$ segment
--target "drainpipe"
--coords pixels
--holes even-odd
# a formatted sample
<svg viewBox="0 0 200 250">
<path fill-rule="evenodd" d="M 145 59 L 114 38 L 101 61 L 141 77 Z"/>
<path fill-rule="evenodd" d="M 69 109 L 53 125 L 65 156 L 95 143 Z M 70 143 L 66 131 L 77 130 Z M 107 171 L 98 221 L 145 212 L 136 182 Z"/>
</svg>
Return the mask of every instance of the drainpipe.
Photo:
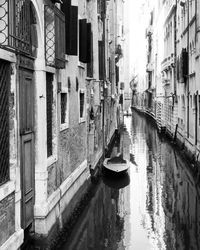
<svg viewBox="0 0 200 250">
<path fill-rule="evenodd" d="M 177 36 L 176 32 L 177 24 L 177 0 L 176 0 L 175 4 L 175 8 L 174 25 L 174 93 L 172 99 L 173 97 L 173 114 L 174 112 L 174 106 L 176 102 L 177 94 Z M 174 142 L 176 139 L 177 129 L 178 127 L 177 120 L 176 123 L 174 137 Z"/>
<path fill-rule="evenodd" d="M 105 92 L 106 76 L 105 59 L 105 26 L 106 10 L 106 1 L 102 1 L 104 2 L 104 9 L 102 14 L 103 20 L 103 38 L 102 36 L 103 42 L 103 110 L 102 114 L 103 118 L 102 122 L 103 138 L 103 161 L 105 158 L 105 145 L 106 147 L 105 142 Z"/>
<path fill-rule="evenodd" d="M 176 61 L 177 55 L 177 44 L 176 46 L 177 40 L 177 36 L 176 32 L 177 24 L 177 0 L 176 1 L 175 5 L 175 10 L 174 25 L 174 61 L 175 59 L 174 63 L 175 67 L 174 74 L 174 94 L 176 99 L 177 88 L 176 83 L 177 85 L 177 74 L 176 76 L 177 72 L 176 63 L 178 62 Z"/>
<path fill-rule="evenodd" d="M 187 0 L 188 8 L 188 21 L 187 26 L 188 24 L 188 30 L 187 43 L 188 59 L 188 71 L 187 84 L 186 82 L 187 86 L 187 100 L 188 98 L 187 105 L 187 138 L 189 138 L 189 76 L 190 78 L 189 74 L 190 76 L 189 69 L 190 71 L 189 64 L 189 28 L 190 30 L 189 23 L 189 0 Z"/>
</svg>

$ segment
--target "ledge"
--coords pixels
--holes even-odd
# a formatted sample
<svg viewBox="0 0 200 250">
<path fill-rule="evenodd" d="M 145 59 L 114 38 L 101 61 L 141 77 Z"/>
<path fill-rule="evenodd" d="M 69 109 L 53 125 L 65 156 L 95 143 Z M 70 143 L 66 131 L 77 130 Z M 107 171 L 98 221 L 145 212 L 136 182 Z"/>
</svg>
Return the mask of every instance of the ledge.
<svg viewBox="0 0 200 250">
<path fill-rule="evenodd" d="M 2 200 L 15 191 L 15 182 L 13 181 L 8 181 L 7 183 L 3 184 L 0 188 L 0 201 Z"/>
<path fill-rule="evenodd" d="M 43 219 L 47 217 L 49 213 L 50 213 L 60 200 L 70 188 L 82 174 L 86 169 L 87 167 L 87 160 L 84 160 L 81 165 L 78 167 L 76 169 L 61 185 L 48 199 L 46 202 L 42 203 L 36 204 L 34 210 L 35 218 L 38 218 Z"/>
<path fill-rule="evenodd" d="M 2 250 L 14 250 L 19 249 L 23 242 L 24 238 L 24 231 L 25 230 L 21 229 L 20 230 L 14 233 L 0 248 Z"/>
<path fill-rule="evenodd" d="M 78 67 L 83 68 L 81 69 L 85 69 L 85 64 L 79 61 L 78 62 Z"/>
<path fill-rule="evenodd" d="M 12 63 L 14 63 L 18 60 L 16 60 L 16 56 L 14 52 L 11 52 L 7 50 L 5 50 L 1 48 L 0 49 L 0 58 L 4 60 L 8 61 Z"/>
</svg>

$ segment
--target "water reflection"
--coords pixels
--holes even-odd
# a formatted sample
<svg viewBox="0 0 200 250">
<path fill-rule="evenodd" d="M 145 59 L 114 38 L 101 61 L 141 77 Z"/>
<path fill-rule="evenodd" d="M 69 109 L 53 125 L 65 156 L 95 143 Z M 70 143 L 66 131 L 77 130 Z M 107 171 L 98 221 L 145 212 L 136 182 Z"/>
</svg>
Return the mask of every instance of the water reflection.
<svg viewBox="0 0 200 250">
<path fill-rule="evenodd" d="M 118 176 L 117 175 L 113 176 L 114 175 L 104 173 L 102 177 L 103 183 L 107 186 L 114 189 L 120 189 L 124 188 L 130 184 L 130 178 L 128 173 L 124 173 Z"/>
<path fill-rule="evenodd" d="M 172 249 L 188 250 L 192 249 L 196 250 L 200 249 L 200 215 L 199 186 L 196 185 L 195 178 L 192 174 L 189 167 L 184 163 L 179 152 L 175 151 L 168 142 L 160 138 L 156 130 L 147 119 L 134 112 L 133 117 L 124 117 L 126 126 L 123 147 L 120 147 L 132 163 L 128 173 L 123 178 L 117 179 L 110 176 L 103 176 L 101 181 L 96 187 L 94 196 L 84 211 L 70 237 L 61 249 L 87 250 L 94 249 L 99 250 L 103 249 L 114 250 L 155 250 L 159 249 L 174 250 Z M 117 144 L 112 148 L 118 152 Z"/>
</svg>

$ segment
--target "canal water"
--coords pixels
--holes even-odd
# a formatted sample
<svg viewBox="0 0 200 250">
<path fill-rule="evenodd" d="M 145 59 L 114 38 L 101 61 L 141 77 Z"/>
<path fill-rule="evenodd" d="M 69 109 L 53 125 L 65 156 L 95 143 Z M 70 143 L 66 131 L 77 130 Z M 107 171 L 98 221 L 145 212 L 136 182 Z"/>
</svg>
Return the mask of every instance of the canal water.
<svg viewBox="0 0 200 250">
<path fill-rule="evenodd" d="M 131 163 L 128 173 L 122 176 L 116 177 L 104 174 L 93 190 L 94 193 L 78 220 L 75 226 L 59 250 L 102 250 L 106 249 L 111 250 L 150 250 L 179 249 L 181 250 L 200 249 L 200 190 L 195 177 L 191 170 L 190 166 L 184 162 L 182 155 L 166 140 L 160 137 L 156 129 L 147 118 L 134 112 L 132 117 L 124 117 L 124 125 L 121 129 L 120 145 L 114 145 L 111 154 L 115 154 L 121 150 L 123 151 L 123 156 L 129 159 Z"/>
<path fill-rule="evenodd" d="M 156 129 L 149 120 L 135 112 L 131 117 L 124 117 L 124 127 L 121 128 L 122 133 L 120 143 L 120 147 L 113 146 L 112 153 L 123 147 L 123 155 L 129 158 L 131 165 L 127 174 L 119 177 L 113 177 L 104 174 L 95 189 L 94 195 L 81 215 L 75 226 L 71 231 L 71 234 L 59 250 L 102 250 L 106 249 L 111 250 L 150 250 L 179 249 L 181 250 L 200 249 L 200 190 L 195 177 L 192 173 L 189 165 L 185 163 L 181 155 L 167 140 L 160 137 Z"/>
</svg>

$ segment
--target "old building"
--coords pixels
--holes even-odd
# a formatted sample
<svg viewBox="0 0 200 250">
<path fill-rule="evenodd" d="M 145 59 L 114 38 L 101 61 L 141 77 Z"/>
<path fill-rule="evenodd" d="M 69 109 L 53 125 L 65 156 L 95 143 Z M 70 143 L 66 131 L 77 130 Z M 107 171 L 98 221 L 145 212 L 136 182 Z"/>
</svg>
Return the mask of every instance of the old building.
<svg viewBox="0 0 200 250">
<path fill-rule="evenodd" d="M 175 68 L 176 60 L 176 5 L 176 1 L 163 1 L 164 17 L 164 48 L 163 59 L 161 65 L 162 76 L 163 96 L 164 99 L 162 112 L 163 116 L 163 121 L 161 126 L 166 128 L 167 132 L 173 134 L 175 133 L 175 129 L 177 121 L 177 115 L 176 110 L 177 112 L 176 97 L 176 66 Z"/>
<path fill-rule="evenodd" d="M 3 0 L 0 6 L 0 72 L 1 76 L 0 87 L 0 156 L 0 243 L 1 249 L 17 249 L 23 244 L 25 232 L 33 231 L 36 235 L 45 237 L 61 227 L 76 205 L 80 197 L 76 195 L 78 190 L 82 189 L 82 194 L 87 190 L 90 176 L 90 168 L 94 169 L 111 139 L 117 126 L 117 89 L 115 75 L 115 63 L 116 35 L 115 29 L 117 4 L 114 0 L 110 1 L 91 0 L 87 1 L 69 0 L 64 1 L 54 0 L 37 1 L 33 0 L 17 0 L 11 1 Z M 109 37 L 113 40 L 113 44 L 109 47 Z M 109 71 L 112 78 L 108 82 Z"/>
<path fill-rule="evenodd" d="M 178 138 L 196 158 L 199 153 L 199 135 L 198 137 L 199 125 L 200 125 L 198 121 L 199 115 L 199 105 L 198 101 L 199 97 L 198 94 L 200 86 L 198 80 L 199 73 L 198 62 L 198 53 L 199 42 L 197 38 L 198 34 L 197 26 L 198 14 L 198 10 L 197 5 L 198 1 L 180 1 L 177 5 L 177 25 L 178 29 L 177 36 L 177 66 L 178 70 L 177 81 L 178 111 Z"/>
<path fill-rule="evenodd" d="M 199 153 L 200 149 L 199 138 L 200 126 L 199 119 L 200 115 L 199 92 L 199 30 L 199 4 L 197 0 L 188 1 L 184 0 L 177 1 L 173 0 L 169 1 L 153 1 L 151 6 L 146 5 L 149 13 L 151 13 L 150 20 L 146 30 L 147 58 L 147 64 L 146 68 L 147 72 L 146 87 L 146 92 L 144 88 L 139 90 L 140 82 L 138 79 L 137 96 L 136 100 L 143 100 L 135 103 L 136 108 L 143 110 L 155 119 L 160 130 L 164 129 L 173 139 L 178 141 L 184 147 L 195 162 L 199 160 Z"/>
</svg>

